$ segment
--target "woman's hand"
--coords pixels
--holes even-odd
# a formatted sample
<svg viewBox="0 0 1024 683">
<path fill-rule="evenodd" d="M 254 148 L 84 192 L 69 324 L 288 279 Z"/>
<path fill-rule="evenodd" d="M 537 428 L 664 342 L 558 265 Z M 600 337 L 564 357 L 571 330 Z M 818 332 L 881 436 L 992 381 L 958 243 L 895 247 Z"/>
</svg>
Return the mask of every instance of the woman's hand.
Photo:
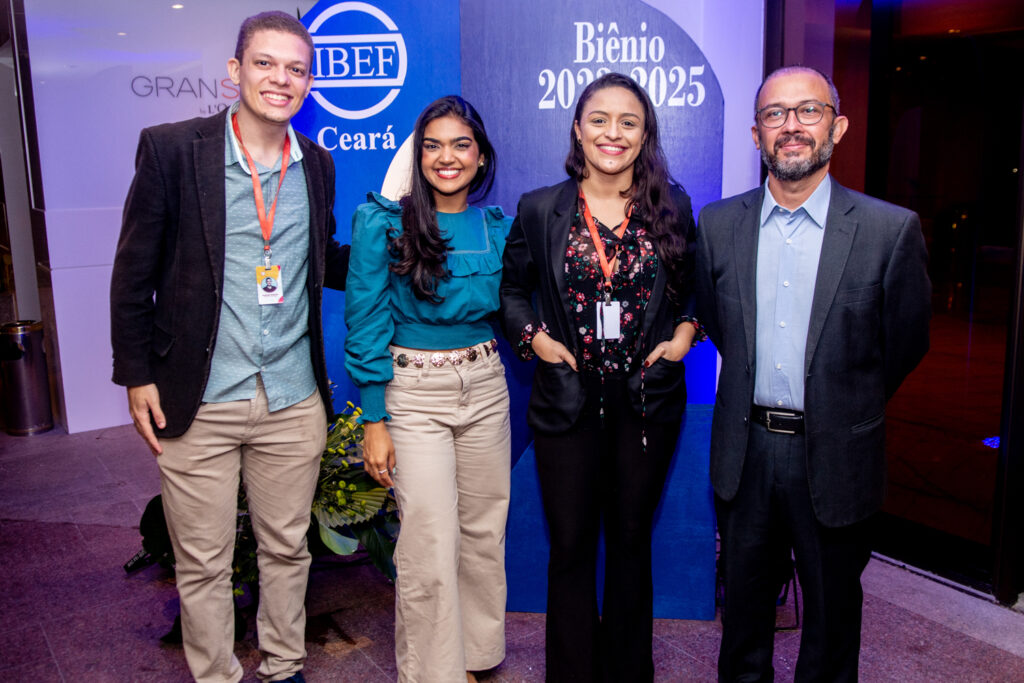
<svg viewBox="0 0 1024 683">
<path fill-rule="evenodd" d="M 674 362 L 682 360 L 692 347 L 693 339 L 696 333 L 696 328 L 691 322 L 683 322 L 675 328 L 674 334 L 671 340 L 660 342 L 651 352 L 644 361 L 644 366 L 649 367 L 660 358 Z"/>
<path fill-rule="evenodd" d="M 577 371 L 576 359 L 563 343 L 553 339 L 548 333 L 539 330 L 532 340 L 531 345 L 535 354 L 542 360 L 549 363 L 554 363 L 565 362 L 575 371 Z"/>
<path fill-rule="evenodd" d="M 391 476 L 395 466 L 395 450 L 386 425 L 385 420 L 364 423 L 363 456 L 365 469 L 371 477 L 387 489 L 394 486 Z"/>
</svg>

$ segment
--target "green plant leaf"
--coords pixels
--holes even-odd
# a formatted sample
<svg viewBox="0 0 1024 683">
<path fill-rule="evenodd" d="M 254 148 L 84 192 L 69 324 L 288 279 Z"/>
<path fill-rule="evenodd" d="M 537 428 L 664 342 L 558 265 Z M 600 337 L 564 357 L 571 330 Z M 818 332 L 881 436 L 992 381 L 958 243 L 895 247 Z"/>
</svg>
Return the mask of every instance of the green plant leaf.
<svg viewBox="0 0 1024 683">
<path fill-rule="evenodd" d="M 360 542 L 367 551 L 371 561 L 377 569 L 393 581 L 396 579 L 397 574 L 393 559 L 395 543 L 383 534 L 375 526 L 365 526 L 356 530 Z"/>
<path fill-rule="evenodd" d="M 319 524 L 319 531 L 321 539 L 328 548 L 336 554 L 344 556 L 353 554 L 358 548 L 359 543 L 356 539 L 345 536 L 321 524 Z"/>
</svg>

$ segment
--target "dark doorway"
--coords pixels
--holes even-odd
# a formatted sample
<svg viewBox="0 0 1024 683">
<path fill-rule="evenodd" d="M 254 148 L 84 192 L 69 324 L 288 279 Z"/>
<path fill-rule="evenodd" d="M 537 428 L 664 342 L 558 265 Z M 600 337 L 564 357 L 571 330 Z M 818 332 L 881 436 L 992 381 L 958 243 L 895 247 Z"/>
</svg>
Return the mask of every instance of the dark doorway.
<svg viewBox="0 0 1024 683">
<path fill-rule="evenodd" d="M 836 58 L 837 82 L 844 73 L 868 75 L 866 149 L 863 159 L 865 192 L 919 212 L 930 253 L 930 273 L 934 287 L 931 351 L 890 403 L 888 413 L 889 494 L 883 509 L 881 552 L 985 590 L 993 590 L 998 515 L 1004 513 L 996 490 L 1006 492 L 999 460 L 1006 457 L 1007 365 L 1011 323 L 1021 304 L 1018 297 L 1024 81 L 1018 71 L 1024 52 L 1024 6 L 1014 0 L 862 2 L 850 11 L 837 11 Z"/>
</svg>

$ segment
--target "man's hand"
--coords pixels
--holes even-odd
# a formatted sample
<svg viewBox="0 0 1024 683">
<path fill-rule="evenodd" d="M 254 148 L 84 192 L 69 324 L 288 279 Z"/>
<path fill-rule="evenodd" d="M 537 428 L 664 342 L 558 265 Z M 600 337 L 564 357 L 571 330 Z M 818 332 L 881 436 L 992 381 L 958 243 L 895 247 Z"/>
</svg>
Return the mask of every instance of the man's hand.
<svg viewBox="0 0 1024 683">
<path fill-rule="evenodd" d="M 154 383 L 140 386 L 128 387 L 127 391 L 130 413 L 136 429 L 155 456 L 160 456 L 162 449 L 152 427 L 153 420 L 161 430 L 166 426 L 166 420 L 161 408 L 158 389 Z"/>
<path fill-rule="evenodd" d="M 394 486 L 391 476 L 395 466 L 395 450 L 385 421 L 381 420 L 377 422 L 367 422 L 363 424 L 364 429 L 363 452 L 364 468 L 370 476 L 387 489 Z"/>
<path fill-rule="evenodd" d="M 577 370 L 576 359 L 564 344 L 554 339 L 547 333 L 543 331 L 539 331 L 534 337 L 531 343 L 534 353 L 542 360 L 549 363 L 554 363 L 565 362 L 575 371 Z"/>
</svg>

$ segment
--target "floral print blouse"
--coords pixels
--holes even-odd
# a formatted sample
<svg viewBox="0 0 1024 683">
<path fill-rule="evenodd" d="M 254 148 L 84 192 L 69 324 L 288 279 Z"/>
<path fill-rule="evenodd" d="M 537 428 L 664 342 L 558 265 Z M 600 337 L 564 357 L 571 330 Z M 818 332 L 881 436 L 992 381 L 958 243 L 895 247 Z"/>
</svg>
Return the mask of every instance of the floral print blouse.
<svg viewBox="0 0 1024 683">
<path fill-rule="evenodd" d="M 597 252 L 584 219 L 582 198 L 571 226 L 566 250 L 565 269 L 570 315 L 577 336 L 576 344 L 581 371 L 609 375 L 626 375 L 644 358 L 639 358 L 644 311 L 651 295 L 659 265 L 658 255 L 652 240 L 648 235 L 642 219 L 631 218 L 621 239 L 608 227 L 595 218 L 595 223 L 609 262 L 618 257 L 618 263 L 611 279 L 611 300 L 620 303 L 620 334 L 618 339 L 600 340 L 596 334 L 597 302 L 604 299 L 606 283 Z M 538 331 L 548 331 L 542 323 L 539 330 L 530 324 L 522 331 L 518 351 L 525 359 L 533 356 L 530 344 Z M 675 321 L 676 326 L 685 321 L 695 322 L 688 316 L 679 316 Z"/>
<path fill-rule="evenodd" d="M 632 367 L 639 348 L 643 314 L 657 275 L 658 259 L 653 243 L 647 235 L 642 222 L 631 218 L 621 239 L 615 234 L 614 229 L 594 219 L 609 263 L 618 258 L 617 268 L 612 274 L 610 299 L 620 303 L 620 336 L 616 339 L 600 340 L 596 334 L 597 302 L 605 297 L 606 282 L 592 238 L 583 218 L 580 206 L 570 229 L 566 253 L 565 270 L 571 317 L 577 334 L 577 347 L 582 370 L 607 374 L 626 374 Z"/>
</svg>

